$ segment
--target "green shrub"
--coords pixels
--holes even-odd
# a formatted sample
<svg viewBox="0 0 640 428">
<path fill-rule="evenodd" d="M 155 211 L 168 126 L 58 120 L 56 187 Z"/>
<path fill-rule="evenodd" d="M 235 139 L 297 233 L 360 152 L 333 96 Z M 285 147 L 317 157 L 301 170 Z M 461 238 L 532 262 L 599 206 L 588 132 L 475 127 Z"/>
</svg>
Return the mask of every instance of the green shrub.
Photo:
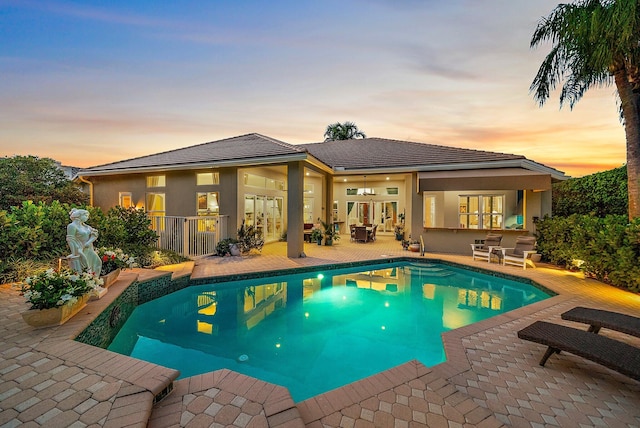
<svg viewBox="0 0 640 428">
<path fill-rule="evenodd" d="M 544 260 L 569 268 L 579 267 L 588 276 L 633 291 L 640 291 L 640 217 L 629 223 L 626 215 L 610 215 L 603 217 L 575 214 L 567 217 L 547 217 L 536 223 L 537 248 Z"/>
<path fill-rule="evenodd" d="M 24 259 L 13 257 L 5 261 L 4 260 L 0 261 L 0 284 L 19 282 L 30 276 L 41 273 L 51 268 L 58 268 L 57 263 L 54 267 L 54 261 L 37 261 L 29 259 Z"/>
<path fill-rule="evenodd" d="M 594 215 L 600 217 L 608 215 L 628 215 L 627 171 L 626 165 L 612 170 L 601 172 L 578 178 L 567 180 L 553 185 L 552 196 L 552 211 L 555 216 L 568 216 L 575 214 Z"/>
</svg>

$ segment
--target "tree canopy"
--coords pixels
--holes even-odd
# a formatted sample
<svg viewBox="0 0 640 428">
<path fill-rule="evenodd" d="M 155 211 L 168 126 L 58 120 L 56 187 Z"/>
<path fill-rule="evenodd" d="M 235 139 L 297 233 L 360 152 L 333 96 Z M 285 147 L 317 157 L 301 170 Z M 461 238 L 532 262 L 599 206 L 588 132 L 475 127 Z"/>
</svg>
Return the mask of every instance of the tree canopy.
<svg viewBox="0 0 640 428">
<path fill-rule="evenodd" d="M 540 21 L 532 37 L 531 47 L 536 47 L 548 41 L 552 43 L 551 51 L 543 61 L 529 89 L 542 107 L 555 88 L 563 82 L 560 94 L 560 105 L 567 103 L 572 107 L 580 100 L 588 89 L 614 83 L 619 97 L 621 117 L 625 127 L 627 155 L 628 209 L 629 218 L 640 217 L 640 90 L 640 0 L 581 0 L 571 4 L 560 4 L 548 16 Z"/>
<path fill-rule="evenodd" d="M 355 123 L 347 121 L 343 123 L 338 122 L 328 125 L 325 132 L 324 136 L 326 141 L 344 140 L 360 138 L 367 138 L 364 132 L 358 129 Z"/>
<path fill-rule="evenodd" d="M 627 183 L 627 174 L 626 167 L 622 166 L 611 170 L 592 174 L 584 177 L 570 179 L 553 185 L 552 198 L 552 212 L 554 216 L 568 216 L 573 214 L 590 215 L 601 217 L 608 215 L 624 215 L 628 213 Z"/>
<path fill-rule="evenodd" d="M 88 198 L 74 183 L 65 176 L 63 171 L 59 168 L 54 160 L 47 158 L 39 158 L 35 156 L 0 157 L 0 209 L 7 210 L 13 206 L 22 206 L 23 201 L 43 202 L 50 203 L 57 200 L 61 203 L 78 204 L 87 204 Z"/>
</svg>

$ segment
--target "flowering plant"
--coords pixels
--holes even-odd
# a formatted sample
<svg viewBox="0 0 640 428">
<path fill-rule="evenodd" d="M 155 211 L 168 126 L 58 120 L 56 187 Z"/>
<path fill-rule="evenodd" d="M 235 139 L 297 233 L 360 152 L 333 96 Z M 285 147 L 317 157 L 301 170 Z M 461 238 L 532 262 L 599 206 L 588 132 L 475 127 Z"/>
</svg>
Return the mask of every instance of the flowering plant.
<svg viewBox="0 0 640 428">
<path fill-rule="evenodd" d="M 120 248 L 111 249 L 103 247 L 98 249 L 98 254 L 102 261 L 102 267 L 100 275 L 106 275 L 114 271 L 119 268 L 123 269 L 128 268 L 136 267 L 135 258 L 126 254 Z"/>
<path fill-rule="evenodd" d="M 48 270 L 27 278 L 22 283 L 18 284 L 18 288 L 22 292 L 28 303 L 32 305 L 31 309 L 46 309 L 59 307 L 68 302 L 74 303 L 78 298 L 91 291 L 99 288 L 102 283 L 102 279 L 97 279 L 92 275 L 88 273 L 83 273 L 79 274 L 69 269 L 63 269 L 59 271 L 52 269 Z"/>
</svg>

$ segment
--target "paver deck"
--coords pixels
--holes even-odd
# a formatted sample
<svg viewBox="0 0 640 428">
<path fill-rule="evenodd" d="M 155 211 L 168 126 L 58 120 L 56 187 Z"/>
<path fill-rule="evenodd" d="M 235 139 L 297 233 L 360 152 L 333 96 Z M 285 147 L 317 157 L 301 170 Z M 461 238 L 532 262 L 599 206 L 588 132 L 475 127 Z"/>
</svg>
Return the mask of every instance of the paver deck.
<svg viewBox="0 0 640 428">
<path fill-rule="evenodd" d="M 29 307 L 10 285 L 0 286 L 0 408 L 0 427 L 27 426 L 67 427 L 101 426 L 122 427 L 232 426 L 241 427 L 411 427 L 415 426 L 450 427 L 534 427 L 551 426 L 574 427 L 600 426 L 609 427 L 640 427 L 640 383 L 571 354 L 562 353 L 542 367 L 537 364 L 544 347 L 518 339 L 515 332 L 537 319 L 577 326 L 560 318 L 560 314 L 577 305 L 596 307 L 636 315 L 640 312 L 640 295 L 623 291 L 573 273 L 545 265 L 526 270 L 471 260 L 470 255 L 426 254 L 431 257 L 528 277 L 558 293 L 556 297 L 442 335 L 448 361 L 428 369 L 416 360 L 296 404 L 285 389 L 225 369 L 173 382 L 173 392 L 154 405 L 153 400 L 179 375 L 176 371 L 75 342 L 71 340 L 133 280 L 162 274 L 190 275 L 195 278 L 401 256 L 420 256 L 403 250 L 397 241 L 380 234 L 376 243 L 356 244 L 345 237 L 331 248 L 305 243 L 306 258 L 288 259 L 284 243 L 268 244 L 260 255 L 238 258 L 209 258 L 157 271 L 125 271 L 102 299 L 91 303 L 64 326 L 36 330 L 26 325 L 19 314 Z M 640 347 L 640 339 L 607 330 L 601 333 Z"/>
</svg>

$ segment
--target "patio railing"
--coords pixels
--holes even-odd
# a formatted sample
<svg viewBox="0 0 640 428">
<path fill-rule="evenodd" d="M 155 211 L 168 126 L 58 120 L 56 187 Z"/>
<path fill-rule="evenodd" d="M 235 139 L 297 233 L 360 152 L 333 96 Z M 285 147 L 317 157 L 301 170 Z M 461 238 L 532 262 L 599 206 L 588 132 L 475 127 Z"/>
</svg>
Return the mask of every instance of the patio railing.
<svg viewBox="0 0 640 428">
<path fill-rule="evenodd" d="M 151 216 L 151 228 L 158 234 L 157 246 L 158 248 L 177 252 L 187 257 L 196 257 L 214 254 L 216 250 L 216 246 L 220 240 L 227 237 L 227 216 L 196 216 L 190 217 L 168 216 Z"/>
</svg>

